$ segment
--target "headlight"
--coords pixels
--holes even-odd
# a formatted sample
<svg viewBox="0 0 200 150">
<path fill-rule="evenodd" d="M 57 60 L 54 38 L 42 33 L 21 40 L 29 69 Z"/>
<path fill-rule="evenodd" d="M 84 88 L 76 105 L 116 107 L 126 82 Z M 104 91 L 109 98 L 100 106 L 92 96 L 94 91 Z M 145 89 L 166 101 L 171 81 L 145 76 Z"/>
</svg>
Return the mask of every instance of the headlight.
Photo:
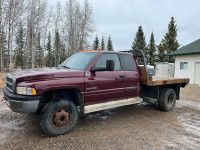
<svg viewBox="0 0 200 150">
<path fill-rule="evenodd" d="M 19 87 L 15 88 L 17 89 L 17 94 L 24 95 L 36 95 L 36 90 L 34 88 L 26 87 Z"/>
</svg>

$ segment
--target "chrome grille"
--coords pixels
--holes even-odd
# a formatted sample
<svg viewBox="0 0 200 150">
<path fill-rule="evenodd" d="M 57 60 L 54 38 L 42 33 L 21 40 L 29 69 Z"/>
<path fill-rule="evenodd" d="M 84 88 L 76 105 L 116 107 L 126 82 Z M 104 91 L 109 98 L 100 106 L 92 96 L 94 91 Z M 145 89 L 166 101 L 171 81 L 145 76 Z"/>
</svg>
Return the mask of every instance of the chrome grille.
<svg viewBox="0 0 200 150">
<path fill-rule="evenodd" d="M 6 80 L 6 86 L 9 91 L 13 93 L 15 92 L 15 79 L 12 75 L 8 74 L 7 73 Z"/>
</svg>

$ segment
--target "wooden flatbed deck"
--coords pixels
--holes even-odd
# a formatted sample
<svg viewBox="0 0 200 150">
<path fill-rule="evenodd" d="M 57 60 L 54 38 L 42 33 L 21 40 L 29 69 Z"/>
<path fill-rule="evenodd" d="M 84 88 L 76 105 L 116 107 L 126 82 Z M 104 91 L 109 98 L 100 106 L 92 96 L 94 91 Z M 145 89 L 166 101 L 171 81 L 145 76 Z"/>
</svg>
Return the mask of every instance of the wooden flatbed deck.
<svg viewBox="0 0 200 150">
<path fill-rule="evenodd" d="M 148 86 L 156 86 L 160 85 L 175 84 L 181 84 L 181 87 L 185 87 L 189 82 L 189 78 L 177 78 L 167 77 L 153 76 L 148 78 L 146 70 L 144 66 L 140 66 L 139 69 L 140 70 L 141 82 L 142 84 L 146 84 Z"/>
<path fill-rule="evenodd" d="M 181 84 L 181 88 L 182 87 L 186 86 L 189 82 L 189 78 L 177 78 L 165 77 L 153 76 L 152 79 L 147 81 L 147 85 L 150 86 L 162 85 L 171 84 L 176 84 L 180 83 Z"/>
</svg>

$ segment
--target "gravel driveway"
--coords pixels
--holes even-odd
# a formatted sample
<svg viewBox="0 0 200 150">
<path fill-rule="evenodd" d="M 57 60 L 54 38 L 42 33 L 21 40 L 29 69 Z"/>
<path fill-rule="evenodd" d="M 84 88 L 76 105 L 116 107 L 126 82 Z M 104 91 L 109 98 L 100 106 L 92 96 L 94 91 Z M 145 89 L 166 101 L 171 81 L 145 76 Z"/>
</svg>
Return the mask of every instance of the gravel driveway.
<svg viewBox="0 0 200 150">
<path fill-rule="evenodd" d="M 137 105 L 132 105 L 90 114 L 84 118 L 80 119 L 78 124 L 72 132 L 66 135 L 52 138 L 46 137 L 43 133 L 39 125 L 40 117 L 38 114 L 22 114 L 11 112 L 2 100 L 0 103 L 0 149 L 78 149 L 199 149 L 200 145 L 200 97 L 196 97 L 200 92 L 200 88 L 198 87 L 190 92 L 194 93 L 196 89 L 196 95 L 192 94 L 192 99 L 187 93 L 187 97 L 183 95 L 177 103 L 176 108 L 170 112 L 163 112 L 146 103 L 142 103 Z M 185 93 L 192 89 L 189 87 L 181 92 Z M 0 99 L 3 97 L 2 89 L 0 89 Z"/>
</svg>

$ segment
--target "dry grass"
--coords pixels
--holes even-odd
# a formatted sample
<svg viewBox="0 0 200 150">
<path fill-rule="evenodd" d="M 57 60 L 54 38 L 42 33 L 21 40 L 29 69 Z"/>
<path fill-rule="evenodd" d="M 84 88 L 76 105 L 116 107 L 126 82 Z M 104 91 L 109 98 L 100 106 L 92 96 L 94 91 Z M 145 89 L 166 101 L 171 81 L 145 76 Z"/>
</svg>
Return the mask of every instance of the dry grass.
<svg viewBox="0 0 200 150">
<path fill-rule="evenodd" d="M 6 75 L 7 73 L 2 72 L 4 73 L 0 72 L 0 88 L 3 88 L 5 85 L 5 81 Z"/>
<path fill-rule="evenodd" d="M 186 98 L 191 99 L 200 100 L 200 86 L 198 85 L 192 85 L 191 84 L 187 85 L 185 88 L 181 88 L 180 97 L 182 98 Z"/>
</svg>

